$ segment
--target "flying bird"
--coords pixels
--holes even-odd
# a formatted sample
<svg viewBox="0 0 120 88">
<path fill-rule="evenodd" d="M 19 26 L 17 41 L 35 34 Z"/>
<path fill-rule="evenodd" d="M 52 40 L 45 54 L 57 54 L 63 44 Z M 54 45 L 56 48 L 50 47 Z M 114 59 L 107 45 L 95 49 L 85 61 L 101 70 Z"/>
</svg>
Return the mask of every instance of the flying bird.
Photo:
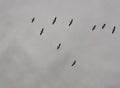
<svg viewBox="0 0 120 88">
<path fill-rule="evenodd" d="M 60 42 L 57 48 L 57 50 L 60 48 L 61 44 Z"/>
<path fill-rule="evenodd" d="M 76 63 L 76 60 L 75 59 L 72 65 L 73 67 Z"/>
<path fill-rule="evenodd" d="M 112 31 L 112 35 L 115 31 L 116 27 L 114 25 L 114 27 Z"/>
<path fill-rule="evenodd" d="M 72 18 L 69 24 L 70 27 L 73 22 L 73 20 Z"/>
<path fill-rule="evenodd" d="M 40 33 L 41 36 L 42 34 L 44 30 L 44 29 L 43 27 Z"/>
<path fill-rule="evenodd" d="M 31 23 L 33 23 L 35 19 L 35 17 L 33 17 Z"/>
<path fill-rule="evenodd" d="M 95 30 L 96 26 L 95 24 L 92 29 L 92 31 Z"/>
<path fill-rule="evenodd" d="M 54 24 L 56 21 L 57 17 L 55 17 L 52 23 L 54 26 Z"/>
<path fill-rule="evenodd" d="M 104 29 L 106 25 L 107 24 L 103 24 L 102 29 Z"/>
</svg>

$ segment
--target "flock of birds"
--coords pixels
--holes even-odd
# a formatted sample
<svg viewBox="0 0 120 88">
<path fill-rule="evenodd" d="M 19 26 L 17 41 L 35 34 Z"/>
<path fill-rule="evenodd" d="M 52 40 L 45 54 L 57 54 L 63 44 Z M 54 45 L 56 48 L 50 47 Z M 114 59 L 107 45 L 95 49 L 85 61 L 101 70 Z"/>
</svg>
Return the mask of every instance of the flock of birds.
<svg viewBox="0 0 120 88">
<path fill-rule="evenodd" d="M 115 31 L 116 27 L 114 26 L 112 31 L 112 35 Z M 94 31 L 96 27 L 96 25 L 94 25 L 92 29 L 92 31 Z M 103 24 L 102 29 L 104 29 L 106 25 L 107 24 Z"/>
<path fill-rule="evenodd" d="M 53 20 L 52 25 L 54 25 L 57 19 L 57 18 L 56 16 Z M 68 26 L 70 27 L 72 25 L 73 21 L 73 20 L 72 18 Z M 44 29 L 43 27 L 40 33 L 40 37 L 43 33 L 44 31 Z M 76 64 L 76 60 L 74 60 L 71 66 L 74 66 Z M 61 43 L 59 43 L 58 47 L 57 45 L 57 50 L 60 49 L 61 45 Z M 33 17 L 31 22 L 32 24 L 35 20 L 35 17 Z"/>
<path fill-rule="evenodd" d="M 57 19 L 57 17 L 54 17 L 52 24 L 53 25 L 54 25 Z M 71 24 L 72 26 L 73 20 L 72 18 L 68 25 L 70 28 Z M 44 29 L 43 27 L 40 33 L 40 37 L 43 33 L 44 31 Z M 74 60 L 71 66 L 74 66 L 76 64 L 76 60 Z M 112 31 L 112 35 L 115 31 L 116 27 L 114 26 Z M 57 50 L 61 47 L 61 43 L 59 43 L 58 47 L 57 45 Z M 31 22 L 32 24 L 35 20 L 35 17 L 33 17 Z M 94 31 L 96 27 L 96 25 L 94 25 L 92 29 L 92 31 Z M 104 29 L 106 25 L 107 24 L 103 24 L 102 29 Z"/>
</svg>

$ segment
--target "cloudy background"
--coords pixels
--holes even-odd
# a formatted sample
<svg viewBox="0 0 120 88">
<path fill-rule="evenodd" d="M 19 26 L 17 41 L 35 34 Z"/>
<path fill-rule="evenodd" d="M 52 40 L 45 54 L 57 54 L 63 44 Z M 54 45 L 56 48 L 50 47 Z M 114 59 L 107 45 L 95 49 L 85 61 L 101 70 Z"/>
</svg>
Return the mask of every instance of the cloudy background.
<svg viewBox="0 0 120 88">
<path fill-rule="evenodd" d="M 120 0 L 0 0 L 0 88 L 120 88 L 120 28 Z M 52 22 L 55 16 L 57 16 L 56 24 L 52 25 Z M 73 23 L 69 28 L 68 25 L 71 19 L 74 19 Z M 45 29 L 42 35 L 40 37 L 40 32 L 43 27 Z M 76 60 L 76 64 L 73 67 L 71 66 L 74 60 Z M 113 35 L 112 32 L 114 26 L 116 26 L 116 29 Z M 32 17 L 35 17 L 35 22 L 31 23 Z M 96 25 L 96 30 L 92 31 L 93 25 Z M 59 50 L 57 50 L 57 47 L 60 42 L 61 46 Z M 102 28 L 103 24 L 107 24 L 103 30 Z"/>
</svg>

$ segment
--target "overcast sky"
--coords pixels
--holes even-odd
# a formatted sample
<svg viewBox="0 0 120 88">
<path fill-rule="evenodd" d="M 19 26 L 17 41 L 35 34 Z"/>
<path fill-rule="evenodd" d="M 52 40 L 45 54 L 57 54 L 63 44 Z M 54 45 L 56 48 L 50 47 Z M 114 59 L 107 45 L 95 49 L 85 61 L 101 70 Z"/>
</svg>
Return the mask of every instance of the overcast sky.
<svg viewBox="0 0 120 88">
<path fill-rule="evenodd" d="M 0 88 L 120 88 L 120 28 L 120 0 L 0 0 Z M 56 16 L 57 18 L 54 24 L 52 24 Z M 73 23 L 69 26 L 70 22 L 73 18 Z M 40 35 L 42 29 L 44 29 L 42 34 Z M 75 65 L 73 66 L 74 61 L 76 61 Z M 93 31 L 92 28 L 94 27 L 96 28 Z M 58 50 L 57 47 L 59 46 L 61 47 Z M 101 27 L 105 24 L 104 28 Z"/>
</svg>

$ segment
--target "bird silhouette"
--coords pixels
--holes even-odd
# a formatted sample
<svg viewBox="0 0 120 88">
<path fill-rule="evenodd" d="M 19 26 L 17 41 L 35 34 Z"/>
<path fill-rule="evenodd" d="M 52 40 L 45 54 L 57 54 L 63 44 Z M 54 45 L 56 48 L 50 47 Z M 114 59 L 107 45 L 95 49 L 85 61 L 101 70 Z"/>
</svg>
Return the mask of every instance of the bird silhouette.
<svg viewBox="0 0 120 88">
<path fill-rule="evenodd" d="M 33 23 L 35 19 L 35 17 L 33 17 L 31 23 Z"/>
<path fill-rule="evenodd" d="M 69 28 L 73 22 L 73 20 L 72 18 L 69 24 Z"/>
<path fill-rule="evenodd" d="M 54 24 L 56 21 L 57 17 L 55 17 L 52 23 L 54 26 Z"/>
<path fill-rule="evenodd" d="M 72 65 L 73 67 L 76 63 L 76 60 L 75 59 Z"/>
<path fill-rule="evenodd" d="M 95 30 L 96 26 L 95 24 L 92 29 L 92 31 Z"/>
<path fill-rule="evenodd" d="M 42 34 L 44 30 L 44 29 L 43 27 L 40 33 L 41 36 Z"/>
<path fill-rule="evenodd" d="M 112 35 L 115 31 L 116 27 L 114 26 L 112 31 Z"/>
<path fill-rule="evenodd" d="M 103 24 L 102 29 L 104 29 L 106 25 L 107 24 Z"/>
<path fill-rule="evenodd" d="M 57 48 L 58 50 L 60 48 L 61 44 L 60 42 Z"/>
</svg>

